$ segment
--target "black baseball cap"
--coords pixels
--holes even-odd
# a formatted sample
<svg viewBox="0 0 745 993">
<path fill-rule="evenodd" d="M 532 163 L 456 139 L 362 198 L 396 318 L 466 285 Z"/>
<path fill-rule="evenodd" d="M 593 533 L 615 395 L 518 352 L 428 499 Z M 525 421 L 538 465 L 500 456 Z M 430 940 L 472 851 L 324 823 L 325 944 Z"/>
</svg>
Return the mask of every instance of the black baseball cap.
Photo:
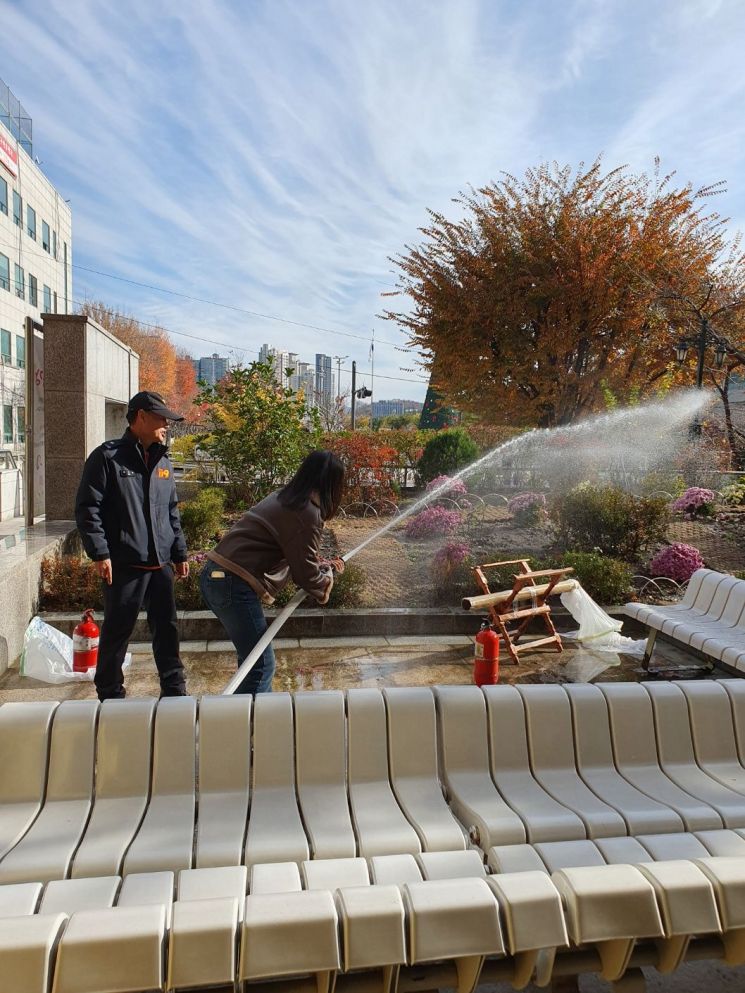
<svg viewBox="0 0 745 993">
<path fill-rule="evenodd" d="M 150 412 L 164 417 L 172 421 L 183 421 L 184 417 L 168 408 L 163 398 L 160 394 L 150 391 L 141 391 L 136 394 L 129 400 L 128 409 L 128 413 L 133 414 L 140 410 Z"/>
</svg>

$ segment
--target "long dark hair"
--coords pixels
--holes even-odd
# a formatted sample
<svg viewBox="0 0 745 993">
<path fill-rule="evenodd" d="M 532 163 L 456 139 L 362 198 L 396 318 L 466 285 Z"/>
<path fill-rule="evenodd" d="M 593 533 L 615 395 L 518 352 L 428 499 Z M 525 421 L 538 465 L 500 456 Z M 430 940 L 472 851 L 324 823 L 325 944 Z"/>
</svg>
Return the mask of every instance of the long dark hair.
<svg viewBox="0 0 745 993">
<path fill-rule="evenodd" d="M 333 452 L 325 450 L 315 450 L 306 456 L 293 477 L 279 492 L 280 503 L 289 509 L 298 510 L 302 509 L 310 499 L 312 493 L 317 493 L 320 501 L 320 510 L 324 521 L 334 516 L 338 510 L 344 488 L 345 474 L 344 464 Z"/>
</svg>

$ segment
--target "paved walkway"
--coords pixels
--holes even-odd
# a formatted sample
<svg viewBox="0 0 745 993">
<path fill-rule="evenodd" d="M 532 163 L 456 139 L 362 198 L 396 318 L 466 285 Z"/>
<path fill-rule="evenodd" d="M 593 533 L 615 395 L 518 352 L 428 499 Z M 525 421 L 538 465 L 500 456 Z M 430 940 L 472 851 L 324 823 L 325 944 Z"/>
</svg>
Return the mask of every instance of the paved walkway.
<svg viewBox="0 0 745 993">
<path fill-rule="evenodd" d="M 456 636 L 425 638 L 377 638 L 360 636 L 356 638 L 333 639 L 309 639 L 278 641 L 276 646 L 277 666 L 274 690 L 292 691 L 404 685 L 466 684 L 472 681 L 473 651 L 471 639 Z M 638 679 L 639 659 L 613 653 L 593 652 L 566 641 L 563 653 L 542 648 L 523 656 L 519 666 L 502 663 L 499 680 L 504 683 L 531 682 L 585 682 L 597 679 L 608 681 L 633 681 Z M 195 696 L 219 694 L 235 671 L 236 655 L 227 644 L 222 651 L 192 650 L 190 643 L 184 643 L 183 654 L 189 692 Z M 95 699 L 95 689 L 91 681 L 49 685 L 23 677 L 17 669 L 9 669 L 0 679 L 0 701 Z M 141 646 L 135 646 L 132 665 L 125 677 L 129 696 L 158 696 L 159 686 L 152 655 Z M 699 663 L 685 655 L 674 646 L 659 641 L 655 653 L 655 664 L 673 667 L 690 666 L 692 675 L 700 674 Z"/>
</svg>

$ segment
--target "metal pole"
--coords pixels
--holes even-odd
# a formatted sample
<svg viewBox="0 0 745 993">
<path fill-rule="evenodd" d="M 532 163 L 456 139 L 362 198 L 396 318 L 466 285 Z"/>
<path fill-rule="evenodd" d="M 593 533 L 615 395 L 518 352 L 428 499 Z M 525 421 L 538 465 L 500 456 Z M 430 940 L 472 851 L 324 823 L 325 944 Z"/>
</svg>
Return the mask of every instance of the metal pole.
<svg viewBox="0 0 745 993">
<path fill-rule="evenodd" d="M 697 349 L 698 347 L 697 364 L 696 385 L 698 389 L 703 389 L 703 384 L 705 360 L 705 354 L 708 338 L 708 322 L 706 317 L 701 317 Z M 695 415 L 692 431 L 693 438 L 700 438 L 702 431 L 702 426 L 699 412 L 697 411 Z"/>
<path fill-rule="evenodd" d="M 352 361 L 352 375 L 351 398 L 351 430 L 355 431 L 355 417 L 356 411 L 355 407 L 356 401 L 356 361 Z"/>
<path fill-rule="evenodd" d="M 698 342 L 698 354 L 697 375 L 696 384 L 698 389 L 702 389 L 704 376 L 705 352 L 708 340 L 708 322 L 706 318 L 702 316 L 701 320 L 699 337 Z"/>
</svg>

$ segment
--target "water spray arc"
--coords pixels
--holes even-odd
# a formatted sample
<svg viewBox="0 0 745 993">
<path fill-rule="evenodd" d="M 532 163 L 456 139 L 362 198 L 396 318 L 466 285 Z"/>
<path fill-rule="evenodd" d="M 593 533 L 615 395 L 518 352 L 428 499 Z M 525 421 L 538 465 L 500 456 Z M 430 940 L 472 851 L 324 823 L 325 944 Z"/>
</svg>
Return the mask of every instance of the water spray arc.
<svg viewBox="0 0 745 993">
<path fill-rule="evenodd" d="M 577 441 L 585 440 L 591 454 L 593 438 L 608 431 L 617 436 L 619 446 L 633 446 L 637 442 L 634 436 L 647 433 L 651 430 L 651 425 L 665 425 L 669 428 L 687 422 L 690 418 L 711 403 L 711 394 L 698 390 L 688 390 L 677 393 L 668 400 L 615 411 L 594 417 L 566 428 L 534 429 L 500 444 L 432 490 L 369 536 L 356 547 L 342 556 L 343 562 L 348 562 L 373 542 L 446 492 L 456 480 L 463 479 L 487 467 L 499 457 L 512 450 L 536 445 L 545 447 L 560 435 L 576 437 Z M 223 695 L 231 695 L 235 692 L 288 619 L 307 597 L 306 592 L 300 589 L 279 613 L 223 690 Z"/>
</svg>

